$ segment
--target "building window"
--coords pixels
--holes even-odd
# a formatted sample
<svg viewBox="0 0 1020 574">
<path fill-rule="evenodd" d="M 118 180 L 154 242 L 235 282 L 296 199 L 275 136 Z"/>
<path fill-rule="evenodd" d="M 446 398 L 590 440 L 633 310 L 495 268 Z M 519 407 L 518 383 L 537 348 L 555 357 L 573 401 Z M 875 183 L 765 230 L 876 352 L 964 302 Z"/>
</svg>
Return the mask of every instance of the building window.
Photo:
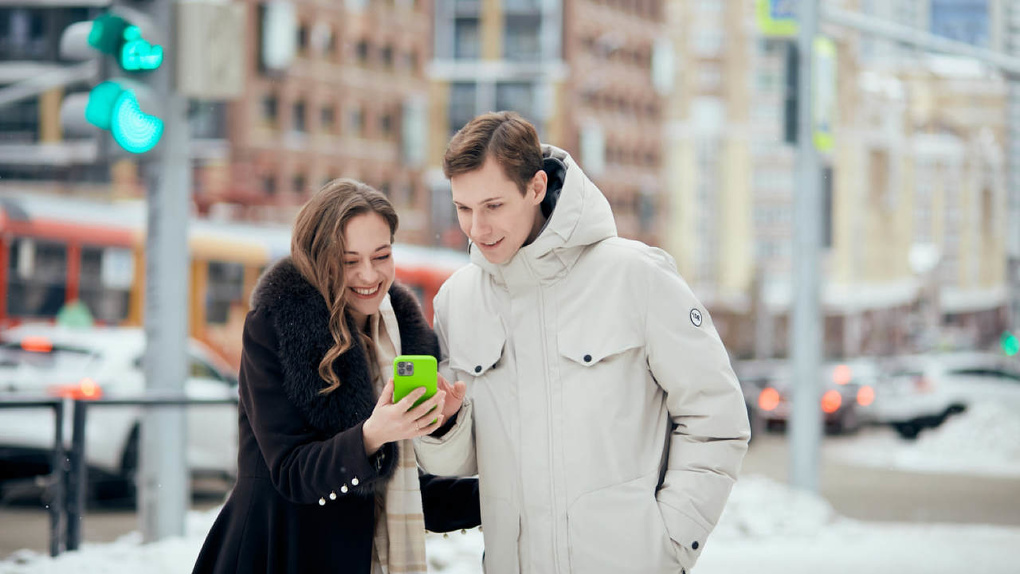
<svg viewBox="0 0 1020 574">
<path fill-rule="evenodd" d="M 496 93 L 496 109 L 503 110 L 512 110 L 517 112 L 530 121 L 535 122 L 534 88 L 534 84 L 526 82 L 506 82 L 497 84 Z"/>
<path fill-rule="evenodd" d="M 80 299 L 88 308 L 95 320 L 105 323 L 116 324 L 126 319 L 128 315 L 130 291 L 134 281 L 134 262 L 132 250 L 123 248 L 82 246 L 81 254 Z"/>
<path fill-rule="evenodd" d="M 244 265 L 237 263 L 211 261 L 208 265 L 208 284 L 206 296 L 206 319 L 208 323 L 222 325 L 228 322 L 231 309 L 236 306 L 240 308 L 243 304 L 244 278 Z"/>
<path fill-rule="evenodd" d="M 335 33 L 331 30 L 330 30 L 326 39 L 324 47 L 324 55 L 331 58 L 336 56 L 337 52 L 337 38 Z"/>
<path fill-rule="evenodd" d="M 363 130 L 363 112 L 359 104 L 355 104 L 348 110 L 347 115 L 346 130 L 348 135 L 357 136 L 361 137 Z"/>
<path fill-rule="evenodd" d="M 292 121 L 293 131 L 304 133 L 306 132 L 306 104 L 302 101 L 297 101 L 293 107 L 293 116 Z"/>
<path fill-rule="evenodd" d="M 263 191 L 268 195 L 275 195 L 276 191 L 276 180 L 274 175 L 268 175 L 263 177 L 262 181 Z"/>
<path fill-rule="evenodd" d="M 381 51 L 381 56 L 383 65 L 387 68 L 392 68 L 394 63 L 393 50 L 392 46 L 385 46 Z"/>
<path fill-rule="evenodd" d="M 263 121 L 271 126 L 275 127 L 278 119 L 278 101 L 275 95 L 269 94 L 264 96 L 262 102 L 262 117 Z"/>
<path fill-rule="evenodd" d="M 307 25 L 303 23 L 299 25 L 297 32 L 297 47 L 298 53 L 303 55 L 307 53 L 309 42 L 309 29 Z"/>
<path fill-rule="evenodd" d="M 539 34 L 540 22 L 538 17 L 524 16 L 508 16 L 505 23 L 504 44 L 504 56 L 507 60 L 516 61 L 532 61 L 540 58 L 540 39 Z"/>
<path fill-rule="evenodd" d="M 68 261 L 67 245 L 25 238 L 16 238 L 11 243 L 9 252 L 7 309 L 9 316 L 20 317 L 54 317 L 65 304 Z"/>
<path fill-rule="evenodd" d="M 306 191 L 307 182 L 306 177 L 302 174 L 298 174 L 293 177 L 293 188 L 294 192 L 301 194 L 305 193 Z"/>
<path fill-rule="evenodd" d="M 390 112 L 386 112 L 381 115 L 380 120 L 380 128 L 381 132 L 384 136 L 388 136 L 392 135 L 393 131 L 393 117 Z"/>
<path fill-rule="evenodd" d="M 24 100 L 14 102 L 6 106 L 0 106 L 0 140 L 4 143 L 33 143 L 39 140 L 39 98 L 29 98 Z M 6 86 L 0 86 L 1 90 Z"/>
<path fill-rule="evenodd" d="M 321 108 L 321 113 L 320 122 L 322 130 L 326 132 L 332 132 L 335 127 L 335 110 L 333 106 L 325 106 Z"/>
<path fill-rule="evenodd" d="M 479 27 L 479 18 L 456 18 L 454 22 L 454 59 L 478 59 L 481 55 L 481 49 Z"/>
<path fill-rule="evenodd" d="M 451 91 L 449 107 L 449 133 L 452 135 L 471 120 L 476 114 L 476 94 L 477 86 L 473 83 L 455 83 L 451 85 Z"/>
<path fill-rule="evenodd" d="M 364 65 L 368 64 L 369 54 L 369 46 L 367 40 L 362 40 L 358 42 L 356 49 L 357 59 L 359 64 Z"/>
</svg>

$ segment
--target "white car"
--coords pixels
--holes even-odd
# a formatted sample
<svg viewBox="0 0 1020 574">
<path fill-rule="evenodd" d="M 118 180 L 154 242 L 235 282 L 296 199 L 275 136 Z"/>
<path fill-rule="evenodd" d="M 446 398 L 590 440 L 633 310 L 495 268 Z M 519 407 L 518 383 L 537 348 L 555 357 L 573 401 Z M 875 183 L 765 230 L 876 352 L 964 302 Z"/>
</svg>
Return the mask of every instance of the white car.
<svg viewBox="0 0 1020 574">
<path fill-rule="evenodd" d="M 74 329 L 47 324 L 26 324 L 0 333 L 0 399 L 57 396 L 86 399 L 139 397 L 144 394 L 145 386 L 142 366 L 145 338 L 143 329 L 106 327 Z M 111 406 L 89 408 L 86 429 L 86 459 L 89 469 L 124 479 L 129 488 L 138 464 L 139 430 L 145 411 L 139 407 Z M 238 422 L 236 405 L 211 405 L 186 408 L 186 456 L 192 473 L 235 476 Z M 7 474 L 20 462 L 48 461 L 46 452 L 52 449 L 55 432 L 53 411 L 46 409 L 0 409 L 0 459 Z M 190 398 L 219 399 L 237 397 L 237 379 L 232 370 L 201 343 L 191 340 L 188 346 L 189 374 L 185 384 L 185 394 Z M 72 409 L 67 409 L 64 424 L 64 446 L 70 448 L 72 425 Z"/>
<path fill-rule="evenodd" d="M 895 358 L 886 366 L 887 372 L 876 387 L 876 417 L 879 422 L 891 425 L 903 438 L 915 438 L 922 430 L 939 426 L 950 416 L 963 411 L 969 406 L 979 402 L 995 402 L 1020 408 L 1020 361 L 991 353 L 955 353 L 923 355 Z"/>
</svg>

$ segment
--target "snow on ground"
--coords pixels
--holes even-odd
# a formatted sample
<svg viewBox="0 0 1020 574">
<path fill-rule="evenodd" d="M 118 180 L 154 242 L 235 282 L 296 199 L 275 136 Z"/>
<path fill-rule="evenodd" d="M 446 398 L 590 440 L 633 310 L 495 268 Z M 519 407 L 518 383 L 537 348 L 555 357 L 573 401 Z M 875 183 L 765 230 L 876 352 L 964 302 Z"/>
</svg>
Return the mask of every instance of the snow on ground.
<svg viewBox="0 0 1020 574">
<path fill-rule="evenodd" d="M 950 417 L 939 428 L 923 430 L 916 441 L 903 440 L 891 432 L 866 433 L 850 440 L 828 440 L 825 449 L 825 457 L 847 464 L 888 468 L 916 472 L 968 474 L 1003 477 L 1020 477 L 1020 412 L 998 403 L 976 403 L 963 413 Z"/>
<path fill-rule="evenodd" d="M 1020 548 L 1020 528 L 945 524 L 907 524 L 862 522 L 839 516 L 824 499 L 791 489 L 770 479 L 754 475 L 739 480 L 717 529 L 706 546 L 695 572 L 699 574 L 725 574 L 751 572 L 758 574 L 861 574 L 898 574 L 906 572 L 945 573 L 967 571 L 994 574 L 1017 573 L 1015 548 Z M 27 552 L 0 563 L 0 574 L 137 574 L 184 574 L 189 573 L 204 536 L 217 511 L 189 514 L 188 537 L 142 546 L 136 532 L 110 544 L 85 545 L 80 552 L 69 553 L 55 559 Z M 431 572 L 442 574 L 480 574 L 483 537 L 477 529 L 464 534 L 430 535 L 427 541 Z"/>
</svg>

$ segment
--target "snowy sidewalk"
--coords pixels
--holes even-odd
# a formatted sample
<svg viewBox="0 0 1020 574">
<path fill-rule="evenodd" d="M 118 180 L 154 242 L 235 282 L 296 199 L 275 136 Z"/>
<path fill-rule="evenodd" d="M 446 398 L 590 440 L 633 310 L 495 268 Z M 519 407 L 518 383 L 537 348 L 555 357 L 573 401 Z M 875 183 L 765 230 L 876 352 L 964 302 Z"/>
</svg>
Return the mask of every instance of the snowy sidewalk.
<svg viewBox="0 0 1020 574">
<path fill-rule="evenodd" d="M 752 476 L 743 478 L 735 488 L 721 522 L 706 547 L 695 572 L 699 574 L 749 573 L 760 574 L 842 573 L 899 574 L 906 572 L 945 573 L 966 571 L 987 574 L 1017 573 L 1016 549 L 1020 547 L 1020 528 L 962 525 L 871 523 L 846 519 L 836 514 L 824 499 L 798 492 L 765 478 Z M 143 546 L 137 533 L 130 534 L 111 544 L 85 545 L 82 550 L 53 559 L 24 551 L 0 563 L 0 574 L 137 574 L 188 574 L 206 533 L 216 515 L 215 511 L 189 514 L 188 537 Z M 465 534 L 428 537 L 430 571 L 443 574 L 476 574 L 481 571 L 482 535 L 476 529 Z"/>
</svg>

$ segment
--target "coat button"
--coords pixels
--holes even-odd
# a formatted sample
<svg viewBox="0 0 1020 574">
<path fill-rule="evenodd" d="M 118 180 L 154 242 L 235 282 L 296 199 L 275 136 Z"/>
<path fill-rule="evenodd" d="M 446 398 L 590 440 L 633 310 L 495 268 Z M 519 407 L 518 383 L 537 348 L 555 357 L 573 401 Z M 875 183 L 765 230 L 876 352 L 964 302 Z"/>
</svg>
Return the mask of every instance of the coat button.
<svg viewBox="0 0 1020 574">
<path fill-rule="evenodd" d="M 692 549 L 697 550 L 699 547 L 699 543 L 696 541 L 695 540 L 692 544 Z"/>
<path fill-rule="evenodd" d="M 340 489 L 341 493 L 346 494 L 348 491 L 349 490 L 347 485 L 345 483 Z"/>
<path fill-rule="evenodd" d="M 325 499 L 324 498 L 320 498 L 318 502 L 320 506 L 324 506 L 326 503 Z"/>
<path fill-rule="evenodd" d="M 482 371 L 482 367 L 483 366 L 479 365 L 474 368 L 475 373 L 479 373 Z"/>
<path fill-rule="evenodd" d="M 351 480 L 351 484 L 356 487 L 359 483 L 359 479 L 356 477 L 355 477 Z"/>
<path fill-rule="evenodd" d="M 584 362 L 591 362 L 592 358 L 592 357 L 590 354 L 586 354 L 583 358 Z"/>
</svg>

